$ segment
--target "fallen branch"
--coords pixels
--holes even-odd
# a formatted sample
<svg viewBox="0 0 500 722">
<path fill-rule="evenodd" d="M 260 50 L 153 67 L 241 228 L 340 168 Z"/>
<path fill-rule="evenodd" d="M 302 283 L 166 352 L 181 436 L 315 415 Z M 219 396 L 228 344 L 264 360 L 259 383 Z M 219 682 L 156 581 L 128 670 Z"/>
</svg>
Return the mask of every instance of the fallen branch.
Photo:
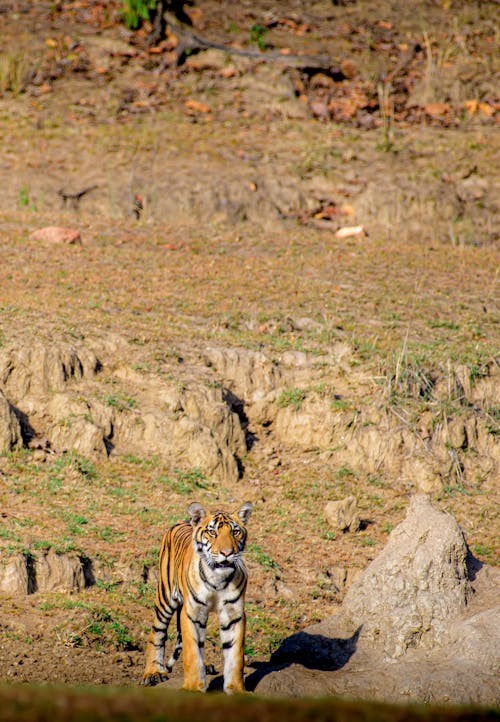
<svg viewBox="0 0 500 722">
<path fill-rule="evenodd" d="M 236 48 L 204 38 L 192 32 L 186 24 L 179 22 L 177 18 L 167 11 L 164 16 L 173 34 L 177 36 L 179 43 L 177 49 L 177 63 L 181 65 L 189 52 L 212 48 L 231 54 L 258 60 L 262 62 L 277 62 L 292 67 L 332 71 L 331 57 L 324 55 L 316 56 L 304 55 L 284 54 L 279 51 L 262 52 L 257 50 Z"/>
</svg>

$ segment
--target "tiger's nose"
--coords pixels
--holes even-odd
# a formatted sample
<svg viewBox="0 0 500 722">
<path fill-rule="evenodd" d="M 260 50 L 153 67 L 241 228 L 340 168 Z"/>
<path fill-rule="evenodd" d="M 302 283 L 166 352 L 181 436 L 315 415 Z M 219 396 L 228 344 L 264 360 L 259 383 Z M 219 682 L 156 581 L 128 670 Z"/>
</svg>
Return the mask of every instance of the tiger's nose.
<svg viewBox="0 0 500 722">
<path fill-rule="evenodd" d="M 228 558 L 232 553 L 232 549 L 221 549 L 220 552 L 224 557 Z"/>
</svg>

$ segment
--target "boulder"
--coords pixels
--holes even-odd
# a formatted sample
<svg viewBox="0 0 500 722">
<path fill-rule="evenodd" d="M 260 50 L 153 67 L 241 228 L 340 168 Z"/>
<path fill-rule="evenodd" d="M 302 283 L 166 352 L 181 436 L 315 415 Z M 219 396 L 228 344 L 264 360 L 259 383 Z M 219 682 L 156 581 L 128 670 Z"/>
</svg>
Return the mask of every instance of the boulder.
<svg viewBox="0 0 500 722">
<path fill-rule="evenodd" d="M 406 701 L 499 704 L 498 676 L 500 665 L 499 599 L 500 573 L 498 569 L 485 567 L 471 557 L 460 528 L 452 516 L 434 508 L 426 496 L 418 495 L 411 500 L 406 519 L 393 531 L 385 548 L 354 581 L 349 588 L 339 613 L 288 638 L 274 655 L 267 670 L 261 668 L 247 679 L 247 687 L 265 695 L 294 696 L 329 694 L 397 702 Z"/>
<path fill-rule="evenodd" d="M 51 548 L 45 553 L 37 557 L 34 564 L 36 585 L 36 590 L 42 592 L 53 591 L 78 592 L 86 586 L 84 570 L 80 559 L 77 555 L 58 554 Z"/>
<path fill-rule="evenodd" d="M 357 507 L 357 499 L 353 496 L 349 496 L 341 500 L 329 501 L 326 505 L 324 511 L 326 520 L 331 527 L 343 532 L 350 531 L 354 532 L 358 530 L 360 526 L 360 519 Z"/>
<path fill-rule="evenodd" d="M 385 548 L 349 588 L 344 601 L 343 610 L 357 624 L 362 625 L 364 638 L 382 645 L 385 653 L 391 657 L 400 657 L 408 648 L 424 643 L 429 646 L 441 641 L 450 620 L 462 614 L 472 593 L 466 566 L 467 548 L 462 531 L 453 517 L 434 508 L 426 495 L 418 495 L 412 498 L 405 520 L 392 532 Z"/>
<path fill-rule="evenodd" d="M 27 594 L 29 586 L 29 578 L 26 557 L 22 554 L 18 553 L 11 556 L 8 560 L 4 561 L 0 564 L 0 591 L 8 595 L 14 596 Z"/>
<path fill-rule="evenodd" d="M 30 240 L 35 241 L 39 241 L 52 244 L 65 244 L 70 245 L 77 244 L 81 245 L 82 241 L 80 231 L 75 229 L 53 226 L 49 226 L 33 231 L 30 235 Z"/>
</svg>

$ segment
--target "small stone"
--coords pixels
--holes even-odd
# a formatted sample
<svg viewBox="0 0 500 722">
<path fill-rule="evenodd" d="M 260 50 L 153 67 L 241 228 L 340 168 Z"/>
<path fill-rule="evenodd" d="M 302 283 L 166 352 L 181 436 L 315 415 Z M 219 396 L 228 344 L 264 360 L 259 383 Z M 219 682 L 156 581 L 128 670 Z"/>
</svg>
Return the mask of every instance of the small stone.
<svg viewBox="0 0 500 722">
<path fill-rule="evenodd" d="M 332 528 L 344 531 L 357 531 L 360 527 L 360 520 L 357 508 L 357 500 L 353 495 L 340 500 L 334 501 L 329 501 L 326 505 L 324 511 L 325 517 L 328 523 Z"/>
<path fill-rule="evenodd" d="M 82 243 L 80 231 L 74 229 L 52 226 L 51 226 L 36 230 L 30 234 L 30 240 L 35 241 L 39 241 L 56 244 L 67 244 L 69 245 Z"/>
</svg>

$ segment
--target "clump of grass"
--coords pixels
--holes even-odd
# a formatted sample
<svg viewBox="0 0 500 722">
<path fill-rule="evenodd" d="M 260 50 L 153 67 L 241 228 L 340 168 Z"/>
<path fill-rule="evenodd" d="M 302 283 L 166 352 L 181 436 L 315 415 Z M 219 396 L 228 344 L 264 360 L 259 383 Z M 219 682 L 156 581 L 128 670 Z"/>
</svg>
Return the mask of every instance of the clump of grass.
<svg viewBox="0 0 500 722">
<path fill-rule="evenodd" d="M 81 475 L 85 480 L 93 480 L 97 478 L 97 471 L 94 463 L 85 457 L 74 452 L 70 452 L 64 454 L 53 463 L 49 470 L 55 473 L 53 479 L 54 481 L 58 479 L 62 482 L 61 474 L 63 473 L 65 469 L 72 469 Z"/>
<path fill-rule="evenodd" d="M 23 92 L 26 88 L 26 84 L 29 71 L 29 66 L 27 58 L 24 53 L 12 53 L 9 52 L 0 54 L 0 93 L 10 92 L 17 95 Z"/>
<path fill-rule="evenodd" d="M 166 483 L 174 489 L 178 493 L 182 495 L 190 495 L 197 489 L 202 489 L 204 490 L 208 488 L 208 482 L 203 472 L 198 468 L 194 468 L 186 471 L 175 467 L 176 480 L 166 476 L 161 476 L 159 480 Z"/>
<path fill-rule="evenodd" d="M 306 397 L 306 392 L 304 389 L 296 388 L 292 388 L 283 391 L 278 398 L 277 403 L 279 407 L 283 408 L 288 406 L 292 406 L 296 411 L 300 410 L 302 404 Z"/>
<path fill-rule="evenodd" d="M 266 553 L 262 547 L 255 542 L 250 542 L 247 548 L 249 555 L 258 563 L 266 569 L 271 570 L 275 569 L 279 569 L 279 565 Z"/>
<path fill-rule="evenodd" d="M 131 409 L 135 408 L 137 402 L 134 398 L 120 393 L 108 395 L 105 400 L 106 405 L 115 408 L 119 410 L 124 410 Z"/>
<path fill-rule="evenodd" d="M 74 647 L 90 646 L 99 649 L 110 648 L 123 651 L 137 649 L 137 645 L 134 641 L 128 629 L 121 620 L 120 616 L 103 605 L 97 605 L 80 601 L 66 600 L 64 607 L 71 609 L 84 609 L 87 613 L 83 625 L 69 633 L 66 639 L 66 645 Z"/>
<path fill-rule="evenodd" d="M 394 151 L 394 105 L 391 94 L 391 85 L 388 83 L 378 83 L 379 110 L 382 120 L 383 140 L 380 148 L 385 152 L 389 152 Z"/>
<path fill-rule="evenodd" d="M 141 27 L 143 23 L 151 20 L 158 4 L 158 0 L 124 0 L 121 12 L 122 17 L 125 24 L 130 30 L 135 30 Z"/>
<path fill-rule="evenodd" d="M 251 26 L 249 36 L 250 42 L 257 45 L 260 50 L 265 50 L 267 46 L 265 36 L 269 30 L 267 28 L 259 23 L 255 23 Z"/>
</svg>

